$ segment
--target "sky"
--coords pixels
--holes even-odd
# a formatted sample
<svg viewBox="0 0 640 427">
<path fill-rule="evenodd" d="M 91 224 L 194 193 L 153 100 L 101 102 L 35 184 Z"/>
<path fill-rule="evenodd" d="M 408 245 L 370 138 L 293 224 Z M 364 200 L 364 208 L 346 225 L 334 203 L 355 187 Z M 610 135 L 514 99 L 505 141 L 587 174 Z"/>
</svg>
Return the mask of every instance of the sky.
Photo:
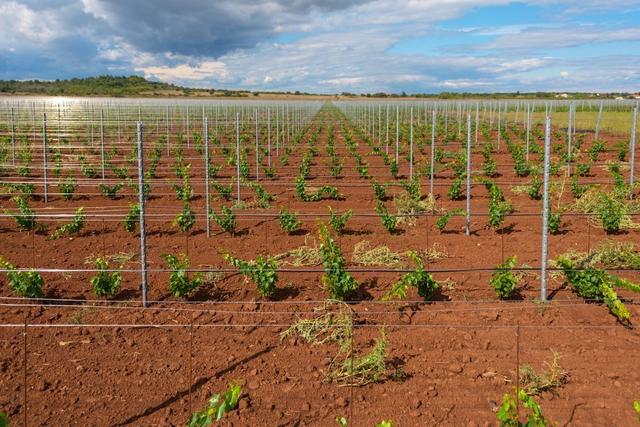
<svg viewBox="0 0 640 427">
<path fill-rule="evenodd" d="M 100 75 L 140 75 L 150 79 L 192 87 L 328 93 L 352 92 L 357 93 L 391 92 L 395 93 L 574 91 L 595 92 L 640 91 L 640 0 L 428 0 L 0 0 L 0 79 L 34 79 L 47 80 Z"/>
</svg>

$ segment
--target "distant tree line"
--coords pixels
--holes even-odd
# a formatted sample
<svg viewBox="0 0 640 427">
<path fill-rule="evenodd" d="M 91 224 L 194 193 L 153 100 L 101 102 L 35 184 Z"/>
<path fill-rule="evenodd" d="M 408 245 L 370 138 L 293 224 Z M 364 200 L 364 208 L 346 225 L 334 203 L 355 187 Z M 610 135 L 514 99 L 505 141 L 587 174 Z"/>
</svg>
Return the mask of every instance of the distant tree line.
<svg viewBox="0 0 640 427">
<path fill-rule="evenodd" d="M 618 97 L 630 98 L 633 95 L 629 93 L 600 93 L 574 92 L 507 92 L 485 93 L 461 92 L 420 93 L 415 93 L 409 94 L 404 91 L 398 94 L 396 93 L 386 93 L 382 92 L 358 94 L 347 92 L 341 92 L 340 97 L 356 97 L 379 98 L 419 98 L 442 99 L 470 99 L 474 98 L 493 99 L 512 99 L 516 98 L 531 99 L 537 98 L 542 99 L 558 98 L 569 99 L 573 99 L 600 98 L 604 99 Z"/>
<path fill-rule="evenodd" d="M 137 75 L 125 76 L 114 76 L 105 75 L 93 77 L 58 80 L 0 80 L 0 94 L 25 94 L 59 96 L 158 96 L 167 95 L 239 97 L 258 96 L 262 94 L 312 96 L 317 94 L 298 91 L 258 91 L 204 88 L 188 88 L 167 83 L 151 81 Z M 491 98 L 498 99 L 511 98 L 557 98 L 561 94 L 556 92 L 522 92 L 479 93 L 463 92 L 419 93 L 410 94 L 403 92 L 398 94 L 381 92 L 360 94 L 343 92 L 337 96 L 344 97 L 391 98 L 410 97 L 415 98 L 448 99 Z M 629 97 L 630 93 L 591 93 L 570 92 L 562 93 L 562 97 L 571 99 Z"/>
</svg>

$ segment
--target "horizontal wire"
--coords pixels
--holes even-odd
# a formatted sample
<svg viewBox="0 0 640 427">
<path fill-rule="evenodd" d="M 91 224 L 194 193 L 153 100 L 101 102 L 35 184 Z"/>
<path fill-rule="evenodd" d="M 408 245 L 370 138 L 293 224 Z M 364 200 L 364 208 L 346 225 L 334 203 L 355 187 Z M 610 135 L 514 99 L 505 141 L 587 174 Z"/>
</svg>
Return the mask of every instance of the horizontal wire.
<svg viewBox="0 0 640 427">
<path fill-rule="evenodd" d="M 109 272 L 138 273 L 144 271 L 151 273 L 166 273 L 182 271 L 187 272 L 195 272 L 239 273 L 239 269 L 225 268 L 208 268 L 166 269 L 157 268 L 135 269 L 99 269 L 95 268 L 89 269 L 68 269 L 37 267 L 32 268 L 0 268 L 0 272 L 26 272 L 33 271 L 45 273 L 76 273 Z M 493 267 L 460 268 L 438 269 L 429 269 L 428 273 L 463 273 L 484 272 L 507 271 L 540 271 L 541 267 L 527 267 L 499 268 Z M 343 270 L 353 273 L 404 273 L 416 271 L 414 269 L 396 269 L 374 268 L 353 268 L 347 267 Z M 277 268 L 273 271 L 284 273 L 324 273 L 324 268 Z M 570 271 L 574 272 L 585 271 L 590 271 L 590 268 L 578 268 L 566 269 L 562 268 L 548 267 L 545 271 L 556 272 Z M 640 271 L 640 268 L 602 268 L 601 270 L 607 271 L 624 272 L 635 272 Z M 253 267 L 249 266 L 248 269 L 259 269 L 259 267 Z"/>
<path fill-rule="evenodd" d="M 120 307 L 116 305 L 76 304 L 47 304 L 25 303 L 0 303 L 0 308 L 34 308 L 87 309 L 110 310 L 136 310 L 162 312 L 185 312 L 196 313 L 244 315 L 254 316 L 291 315 L 318 314 L 318 310 L 306 311 L 302 310 L 288 311 L 274 311 L 232 310 L 203 308 L 161 307 L 150 306 L 146 307 L 134 307 L 130 306 Z M 411 303 L 412 306 L 430 307 L 427 311 L 415 311 L 414 315 L 427 315 L 447 313 L 475 313 L 493 311 L 507 311 L 540 310 L 540 305 L 529 300 L 530 304 L 519 301 L 509 303 L 504 306 L 496 306 L 499 302 L 494 300 L 494 306 L 485 306 L 469 308 L 431 308 L 431 306 L 438 307 L 439 302 L 422 301 Z M 589 304 L 603 301 L 577 299 L 559 303 L 551 299 L 545 309 L 569 309 L 589 307 Z M 400 315 L 404 313 L 400 307 L 393 310 L 359 311 L 354 311 L 351 305 L 358 307 L 356 303 L 350 304 L 346 303 L 354 314 L 362 317 L 384 315 Z M 624 300 L 625 304 L 636 305 L 640 304 L 640 299 Z M 409 302 L 403 300 L 387 305 L 409 305 Z M 116 304 L 119 302 L 114 300 L 106 301 L 102 301 L 111 304 Z M 244 301 L 243 305 L 249 303 Z M 262 304 L 260 301 L 255 304 Z"/>
<path fill-rule="evenodd" d="M 467 305 L 490 304 L 508 305 L 513 304 L 521 304 L 522 302 L 518 300 L 497 300 L 495 299 L 462 300 L 424 301 L 424 299 L 416 300 L 407 299 L 400 301 L 388 301 L 372 300 L 368 301 L 352 300 L 339 301 L 330 299 L 316 300 L 284 301 L 262 300 L 219 301 L 209 300 L 200 301 L 182 300 L 148 300 L 148 304 L 160 304 L 201 305 L 237 305 L 241 304 L 278 305 L 301 305 L 334 304 L 338 306 L 348 305 L 346 306 L 367 304 L 368 305 L 381 305 L 400 304 L 409 306 L 414 305 Z M 109 302 L 109 300 L 57 298 L 37 298 L 15 297 L 4 297 L 0 296 L 0 300 L 19 301 L 40 301 L 73 302 L 83 303 L 87 302 L 96 303 L 102 303 Z M 548 301 L 553 305 L 557 302 L 562 303 L 570 303 L 583 301 L 587 303 L 596 302 L 600 301 L 580 298 L 581 299 L 552 299 Z M 110 302 L 121 304 L 141 304 L 140 300 L 118 300 Z M 629 299 L 634 302 L 640 301 L 637 299 Z"/>
<path fill-rule="evenodd" d="M 23 323 L 0 323 L 0 328 L 77 328 L 81 327 L 96 328 L 156 328 L 160 329 L 165 328 L 189 328 L 193 327 L 210 328 L 288 328 L 292 324 L 284 323 L 280 324 L 274 323 L 265 324 L 257 323 L 238 324 L 238 323 L 219 323 L 214 324 L 202 323 L 179 323 L 165 324 L 145 323 L 107 324 L 109 323 L 87 324 L 82 323 L 74 324 L 36 324 L 25 322 Z M 489 330 L 502 329 L 551 329 L 586 330 L 619 329 L 620 325 L 616 324 L 612 325 L 550 325 L 516 324 L 503 325 L 443 324 L 432 323 L 426 324 L 396 324 L 382 323 L 380 324 L 353 324 L 352 328 L 356 329 L 375 328 L 382 326 L 389 328 L 407 329 L 411 328 L 424 329 L 434 328 L 441 329 Z M 631 325 L 626 328 L 634 331 L 636 328 Z"/>
</svg>

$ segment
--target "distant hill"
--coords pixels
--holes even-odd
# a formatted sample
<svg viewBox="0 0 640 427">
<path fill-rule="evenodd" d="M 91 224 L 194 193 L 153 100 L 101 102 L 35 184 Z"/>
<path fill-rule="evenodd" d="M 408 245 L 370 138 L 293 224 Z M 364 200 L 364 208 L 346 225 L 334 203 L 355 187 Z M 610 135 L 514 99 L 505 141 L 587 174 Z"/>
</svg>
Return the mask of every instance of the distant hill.
<svg viewBox="0 0 640 427">
<path fill-rule="evenodd" d="M 183 88 L 170 84 L 159 82 L 153 82 L 139 76 L 105 76 L 48 81 L 33 80 L 23 81 L 14 80 L 0 81 L 0 94 L 33 94 L 58 96 L 62 95 L 77 96 L 99 95 L 110 96 L 129 96 L 156 95 L 162 92 L 182 92 Z"/>
</svg>

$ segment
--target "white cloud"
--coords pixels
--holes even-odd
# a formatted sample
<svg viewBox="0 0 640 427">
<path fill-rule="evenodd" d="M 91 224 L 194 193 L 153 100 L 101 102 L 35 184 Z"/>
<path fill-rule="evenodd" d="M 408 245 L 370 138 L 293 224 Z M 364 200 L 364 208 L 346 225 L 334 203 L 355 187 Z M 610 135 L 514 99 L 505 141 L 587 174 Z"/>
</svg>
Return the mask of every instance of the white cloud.
<svg viewBox="0 0 640 427">
<path fill-rule="evenodd" d="M 479 47 L 487 49 L 512 49 L 559 48 L 577 46 L 587 44 L 623 41 L 640 41 L 640 27 L 618 28 L 609 29 L 593 25 L 574 26 L 525 28 L 520 32 L 499 36 L 492 41 Z"/>
<path fill-rule="evenodd" d="M 30 42 L 42 44 L 46 43 L 56 38 L 66 34 L 66 29 L 62 25 L 55 12 L 48 10 L 36 11 L 24 5 L 14 1 L 10 1 L 0 3 L 0 39 L 0 47 L 4 44 Z"/>
<path fill-rule="evenodd" d="M 489 87 L 493 83 L 489 82 L 476 80 L 462 79 L 456 80 L 446 80 L 440 83 L 439 85 L 445 88 L 450 89 L 478 89 L 484 87 Z"/>
<path fill-rule="evenodd" d="M 319 81 L 320 84 L 328 84 L 328 85 L 344 87 L 353 86 L 360 83 L 364 80 L 362 77 L 340 77 L 338 78 L 328 79 Z"/>
<path fill-rule="evenodd" d="M 163 81 L 176 83 L 183 81 L 200 81 L 208 79 L 214 79 L 220 81 L 228 80 L 229 73 L 225 64 L 219 61 L 208 60 L 194 66 L 187 64 L 181 64 L 174 66 L 144 66 L 136 67 L 135 70 L 144 73 L 145 77 L 150 78 L 156 78 Z"/>
</svg>

